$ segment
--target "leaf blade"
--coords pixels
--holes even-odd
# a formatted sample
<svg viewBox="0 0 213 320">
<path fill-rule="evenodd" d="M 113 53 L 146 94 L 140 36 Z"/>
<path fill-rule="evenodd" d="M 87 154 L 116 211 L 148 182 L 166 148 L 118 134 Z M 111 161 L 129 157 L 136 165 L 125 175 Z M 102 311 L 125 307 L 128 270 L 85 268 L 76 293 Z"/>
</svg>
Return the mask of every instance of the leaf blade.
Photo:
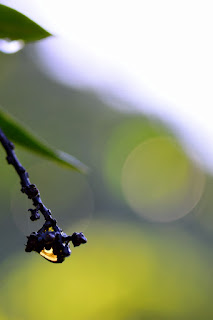
<svg viewBox="0 0 213 320">
<path fill-rule="evenodd" d="M 0 107 L 0 126 L 5 134 L 12 142 L 16 143 L 21 146 L 50 160 L 57 162 L 57 163 L 67 167 L 67 168 L 72 169 L 81 173 L 85 173 L 89 171 L 88 170 L 87 166 L 74 157 L 62 151 L 54 149 L 33 134 L 24 126 L 13 117 L 6 112 Z"/>
<path fill-rule="evenodd" d="M 28 42 L 40 40 L 49 36 L 51 36 L 51 34 L 33 21 L 21 13 L 11 8 L 4 5 L 0 4 L 0 38 L 4 39 L 17 40 L 23 40 L 24 42 Z"/>
</svg>

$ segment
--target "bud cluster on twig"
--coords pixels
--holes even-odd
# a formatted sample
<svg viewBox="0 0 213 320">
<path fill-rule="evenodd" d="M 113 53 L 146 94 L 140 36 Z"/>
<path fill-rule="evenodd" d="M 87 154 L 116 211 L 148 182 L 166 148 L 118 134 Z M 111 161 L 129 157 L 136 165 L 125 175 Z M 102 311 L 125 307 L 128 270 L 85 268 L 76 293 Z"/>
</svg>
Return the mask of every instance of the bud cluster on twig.
<svg viewBox="0 0 213 320">
<path fill-rule="evenodd" d="M 45 221 L 43 227 L 36 232 L 31 233 L 28 238 L 26 247 L 25 251 L 28 252 L 35 251 L 45 258 L 49 261 L 57 263 L 63 262 L 65 258 L 71 254 L 69 243 L 71 241 L 74 247 L 87 242 L 86 238 L 82 232 L 78 233 L 74 232 L 71 236 L 66 235 L 57 225 L 57 221 L 52 217 L 50 210 L 45 207 L 41 199 L 39 191 L 35 185 L 30 182 L 28 173 L 19 161 L 15 153 L 13 143 L 10 141 L 8 139 L 0 128 L 0 141 L 6 152 L 7 156 L 6 158 L 9 164 L 12 164 L 20 178 L 21 187 L 21 191 L 27 195 L 30 200 L 31 198 L 35 209 L 28 209 L 31 213 L 30 219 L 33 221 L 38 220 L 40 217 L 39 210 L 44 217 Z"/>
</svg>

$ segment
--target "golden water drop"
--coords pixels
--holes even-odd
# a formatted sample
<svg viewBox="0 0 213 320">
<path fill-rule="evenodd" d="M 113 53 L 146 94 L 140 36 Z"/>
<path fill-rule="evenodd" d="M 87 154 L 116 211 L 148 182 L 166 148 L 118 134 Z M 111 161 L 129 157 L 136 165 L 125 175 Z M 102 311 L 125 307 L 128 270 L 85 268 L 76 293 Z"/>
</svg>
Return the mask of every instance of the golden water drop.
<svg viewBox="0 0 213 320">
<path fill-rule="evenodd" d="M 57 254 L 56 256 L 53 252 L 53 248 L 52 248 L 48 250 L 45 248 L 40 252 L 40 254 L 41 256 L 48 260 L 52 262 L 57 262 L 58 259 Z"/>
</svg>

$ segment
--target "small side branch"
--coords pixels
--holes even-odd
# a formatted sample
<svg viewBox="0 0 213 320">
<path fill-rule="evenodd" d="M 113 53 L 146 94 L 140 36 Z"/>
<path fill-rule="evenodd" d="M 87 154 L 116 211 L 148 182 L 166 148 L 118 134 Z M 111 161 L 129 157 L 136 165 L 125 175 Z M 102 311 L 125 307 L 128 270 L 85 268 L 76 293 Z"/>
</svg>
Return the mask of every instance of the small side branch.
<svg viewBox="0 0 213 320">
<path fill-rule="evenodd" d="M 13 166 L 17 173 L 20 178 L 21 187 L 21 191 L 27 195 L 30 200 L 31 198 L 35 209 L 28 209 L 31 213 L 31 220 L 34 221 L 40 218 L 39 211 L 44 215 L 45 222 L 42 228 L 37 232 L 32 233 L 28 238 L 28 242 L 26 247 L 26 251 L 35 251 L 39 253 L 43 256 L 50 261 L 55 262 L 63 262 L 65 257 L 70 255 L 71 251 L 69 248 L 69 241 L 73 241 L 72 242 L 74 246 L 78 246 L 83 243 L 88 242 L 83 233 L 75 233 L 71 236 L 67 236 L 57 225 L 57 221 L 52 217 L 50 210 L 46 208 L 41 199 L 39 191 L 35 185 L 30 182 L 28 173 L 22 165 L 18 159 L 16 155 L 14 150 L 15 148 L 12 142 L 8 140 L 8 139 L 0 127 L 0 141 L 7 154 L 7 162 Z M 51 248 L 53 251 L 54 259 L 48 254 L 45 255 L 45 250 L 50 250 Z"/>
</svg>

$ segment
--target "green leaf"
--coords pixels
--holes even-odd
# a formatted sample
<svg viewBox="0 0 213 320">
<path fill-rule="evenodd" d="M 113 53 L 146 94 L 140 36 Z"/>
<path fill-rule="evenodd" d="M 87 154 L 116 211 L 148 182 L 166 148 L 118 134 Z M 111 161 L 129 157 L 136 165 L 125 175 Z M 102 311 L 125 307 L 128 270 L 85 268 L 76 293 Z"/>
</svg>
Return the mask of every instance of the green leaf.
<svg viewBox="0 0 213 320">
<path fill-rule="evenodd" d="M 8 138 L 13 142 L 18 144 L 23 147 L 40 155 L 67 167 L 82 173 L 86 173 L 88 170 L 88 168 L 78 160 L 72 156 L 66 153 L 59 150 L 54 149 L 33 134 L 23 125 L 14 118 L 0 108 L 0 127 Z"/>
<path fill-rule="evenodd" d="M 51 36 L 52 35 L 37 24 L 24 15 L 17 11 L 4 5 L 0 4 L 0 38 L 3 39 L 18 40 L 22 40 L 26 42 L 37 41 L 35 40 L 40 40 L 49 36 Z"/>
</svg>

